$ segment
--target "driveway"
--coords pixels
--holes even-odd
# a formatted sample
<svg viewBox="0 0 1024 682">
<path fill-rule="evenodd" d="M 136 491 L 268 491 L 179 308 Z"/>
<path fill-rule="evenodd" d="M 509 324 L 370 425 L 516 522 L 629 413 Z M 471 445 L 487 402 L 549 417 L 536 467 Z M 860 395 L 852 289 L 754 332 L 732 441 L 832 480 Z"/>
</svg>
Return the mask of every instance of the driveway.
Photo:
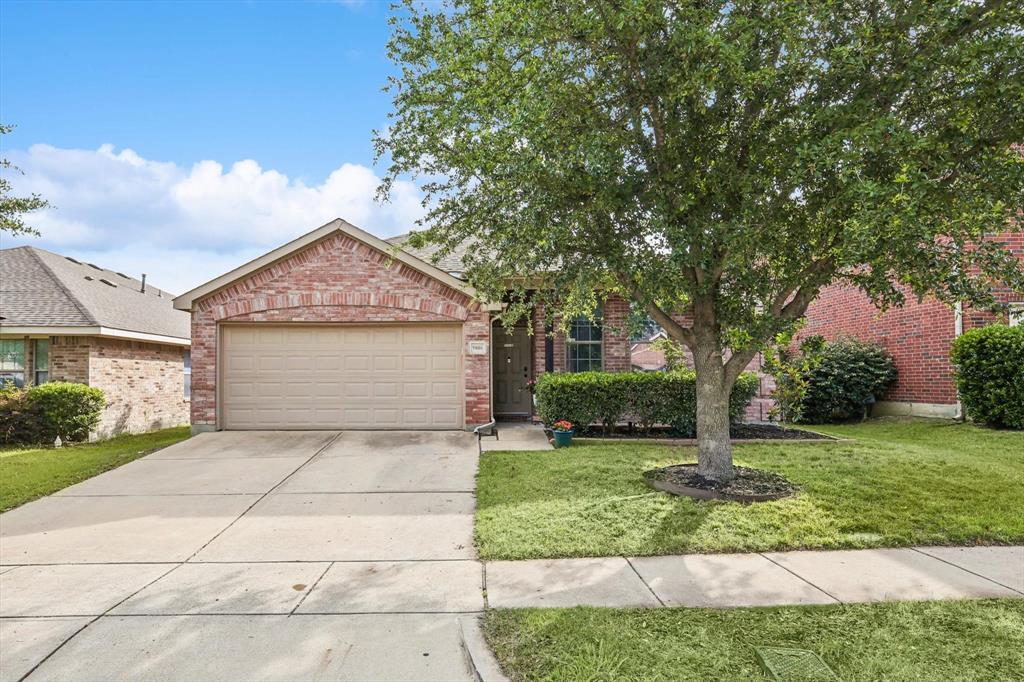
<svg viewBox="0 0 1024 682">
<path fill-rule="evenodd" d="M 454 432 L 220 432 L 198 436 L 0 516 L 0 678 L 4 680 L 228 679 L 363 680 L 472 680 L 463 649 L 462 628 L 476 626 L 466 615 L 483 611 L 482 567 L 475 559 L 471 534 L 478 446 L 473 434 Z"/>
</svg>

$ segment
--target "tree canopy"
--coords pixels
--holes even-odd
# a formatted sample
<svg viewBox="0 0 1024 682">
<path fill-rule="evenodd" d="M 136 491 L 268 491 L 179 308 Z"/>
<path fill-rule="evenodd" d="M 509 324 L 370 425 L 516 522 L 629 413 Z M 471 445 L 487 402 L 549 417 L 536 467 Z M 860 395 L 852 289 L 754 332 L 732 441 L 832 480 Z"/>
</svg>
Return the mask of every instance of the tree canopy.
<svg viewBox="0 0 1024 682">
<path fill-rule="evenodd" d="M 510 297 L 513 316 L 542 300 L 552 311 L 573 314 L 592 310 L 595 292 L 622 291 L 694 352 L 700 374 L 702 357 L 730 384 L 757 350 L 797 323 L 822 286 L 842 280 L 860 288 L 882 307 L 900 303 L 909 295 L 992 304 L 991 285 L 997 281 L 1024 289 L 1024 276 L 1012 255 L 984 235 L 1004 231 L 1024 198 L 1024 160 L 1017 145 L 1024 140 L 1024 3 L 996 0 L 746 0 L 593 2 L 589 0 L 453 0 L 440 6 L 409 1 L 395 21 L 388 52 L 401 70 L 388 85 L 396 108 L 389 128 L 375 138 L 379 154 L 391 158 L 383 196 L 396 178 L 411 174 L 421 181 L 429 211 L 417 239 L 442 244 L 441 254 L 466 240 L 479 246 L 467 257 L 467 277 L 484 294 Z"/>
</svg>

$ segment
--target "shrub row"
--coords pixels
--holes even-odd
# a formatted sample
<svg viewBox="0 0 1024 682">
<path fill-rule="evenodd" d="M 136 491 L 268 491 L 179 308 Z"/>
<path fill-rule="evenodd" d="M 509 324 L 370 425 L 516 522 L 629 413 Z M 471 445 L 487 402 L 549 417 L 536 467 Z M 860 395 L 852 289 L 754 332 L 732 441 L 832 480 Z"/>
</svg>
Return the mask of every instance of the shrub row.
<svg viewBox="0 0 1024 682">
<path fill-rule="evenodd" d="M 0 388 L 0 443 L 50 443 L 59 435 L 63 441 L 72 442 L 85 440 L 98 424 L 105 401 L 103 393 L 100 389 L 81 384 L 62 382 L 51 382 L 28 388 L 18 388 L 9 383 Z"/>
<path fill-rule="evenodd" d="M 585 430 L 589 425 L 600 424 L 607 431 L 618 422 L 632 421 L 645 430 L 656 425 L 670 425 L 682 435 L 692 437 L 696 430 L 696 376 L 693 370 L 684 369 L 667 372 L 635 372 L 619 373 L 597 372 L 567 373 L 546 373 L 539 378 L 536 387 L 537 412 L 546 425 L 562 418 Z M 734 421 L 739 419 L 756 392 L 758 385 L 757 375 L 746 371 L 737 380 L 730 398 L 730 418 Z"/>
<path fill-rule="evenodd" d="M 968 331 L 954 341 L 951 352 L 951 360 L 956 366 L 956 383 L 965 412 L 971 419 L 999 428 L 1024 429 L 1024 326 L 1010 327 L 999 325 L 992 325 Z"/>
</svg>

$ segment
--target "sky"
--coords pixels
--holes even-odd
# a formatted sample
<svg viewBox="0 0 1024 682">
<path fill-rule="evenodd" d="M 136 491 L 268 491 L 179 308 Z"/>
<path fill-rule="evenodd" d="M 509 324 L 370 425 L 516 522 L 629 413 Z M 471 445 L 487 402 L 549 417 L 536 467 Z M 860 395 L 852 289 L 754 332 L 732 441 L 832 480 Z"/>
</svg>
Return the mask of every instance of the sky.
<svg viewBox="0 0 1024 682">
<path fill-rule="evenodd" d="M 376 203 L 373 195 L 387 161 L 375 165 L 371 131 L 386 127 L 391 98 L 381 90 L 395 67 L 386 59 L 389 2 L 97 2 L 0 0 L 0 121 L 18 126 L 13 133 L 0 137 L 1 153 L 23 172 L 8 174 L 17 195 L 39 192 L 53 207 L 30 215 L 27 221 L 42 232 L 42 238 L 0 237 L 0 248 L 31 244 L 136 276 L 146 272 L 151 283 L 176 293 L 184 292 L 338 216 L 383 238 L 408 231 L 423 212 L 416 186 L 400 182 L 389 204 Z"/>
</svg>

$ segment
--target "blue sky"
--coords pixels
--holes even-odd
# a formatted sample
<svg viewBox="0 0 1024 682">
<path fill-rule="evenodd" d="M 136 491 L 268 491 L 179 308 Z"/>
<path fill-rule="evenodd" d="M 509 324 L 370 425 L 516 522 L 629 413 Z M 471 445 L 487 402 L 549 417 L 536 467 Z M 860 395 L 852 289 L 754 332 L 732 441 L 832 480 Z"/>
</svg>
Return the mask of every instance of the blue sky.
<svg viewBox="0 0 1024 682">
<path fill-rule="evenodd" d="M 372 189 L 384 169 L 374 166 L 370 131 L 385 126 L 391 101 L 381 90 L 394 67 L 386 59 L 389 5 L 383 2 L 31 2 L 0 0 L 0 120 L 19 127 L 3 139 L 3 152 L 24 170 L 25 176 L 11 176 L 19 192 L 39 191 L 55 208 L 32 219 L 45 235 L 32 243 L 64 253 L 82 255 L 108 267 L 156 268 L 154 281 L 174 290 L 194 284 L 339 215 L 384 236 L 406 230 L 421 213 L 415 187 L 403 185 L 397 206 L 381 207 L 372 202 Z M 162 265 L 179 255 L 193 266 L 188 273 Z"/>
</svg>

